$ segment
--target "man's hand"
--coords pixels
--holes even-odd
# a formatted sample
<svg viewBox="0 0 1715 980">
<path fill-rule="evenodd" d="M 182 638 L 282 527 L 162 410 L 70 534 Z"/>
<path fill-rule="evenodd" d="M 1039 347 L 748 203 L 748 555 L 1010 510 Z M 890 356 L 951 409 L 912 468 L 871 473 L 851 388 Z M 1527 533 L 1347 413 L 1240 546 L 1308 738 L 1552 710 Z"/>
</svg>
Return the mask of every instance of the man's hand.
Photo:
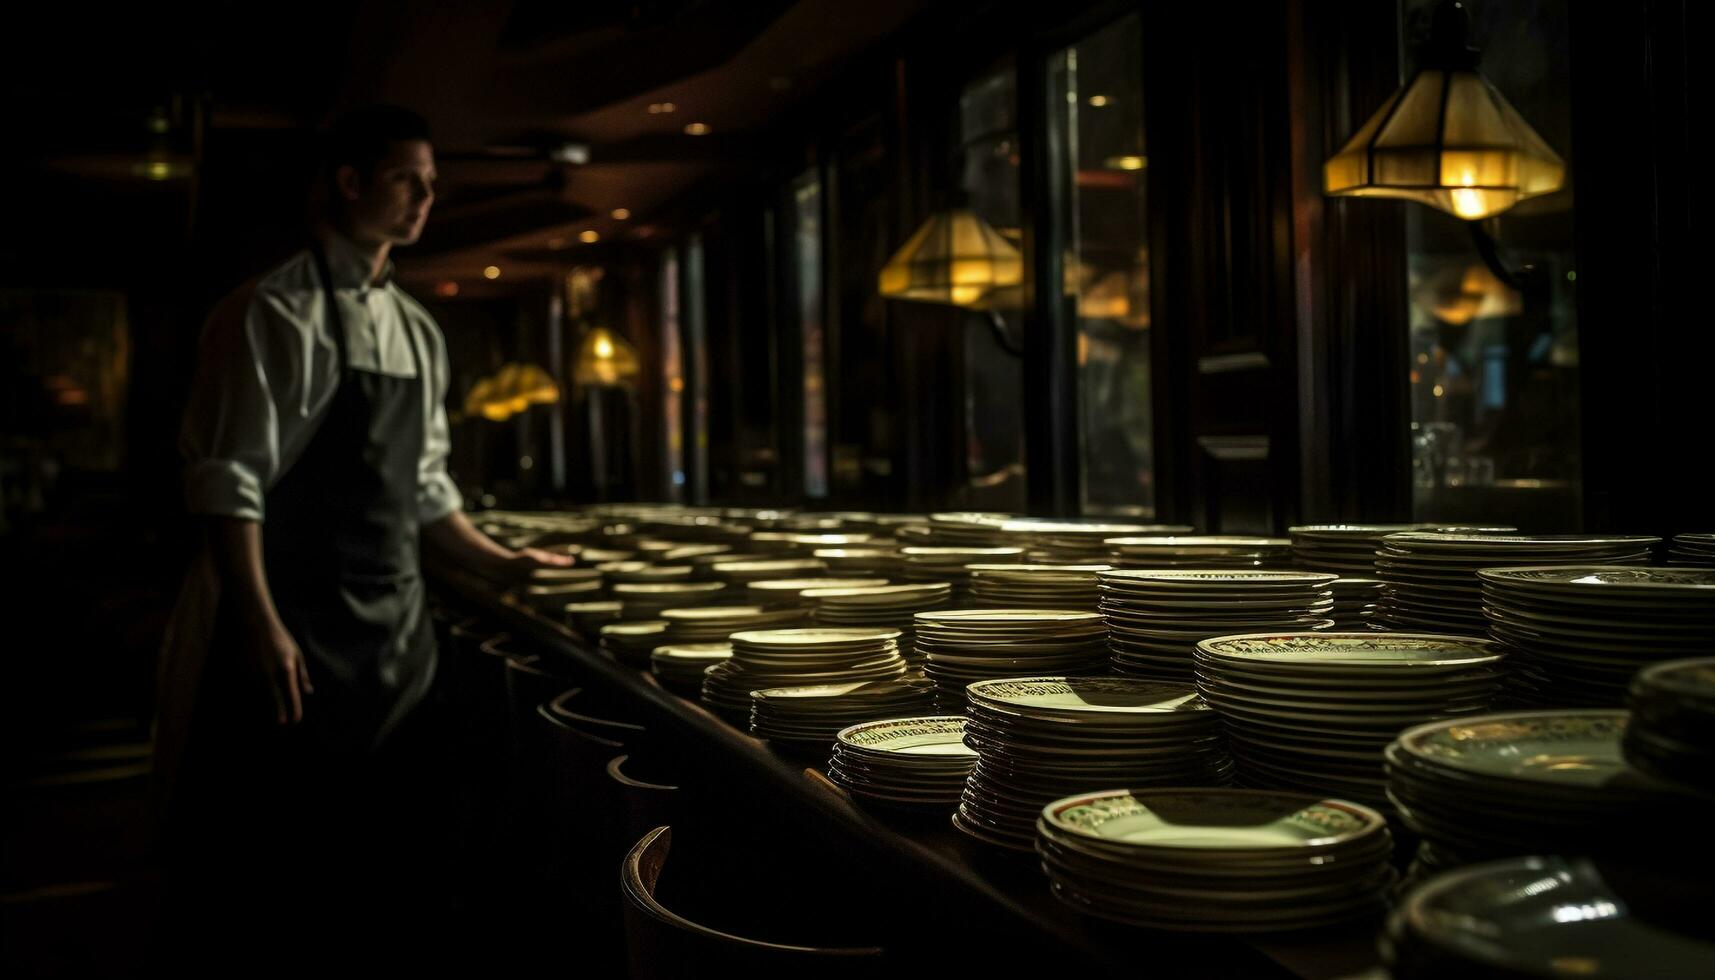
<svg viewBox="0 0 1715 980">
<path fill-rule="evenodd" d="M 276 722 L 281 725 L 302 721 L 304 700 L 313 690 L 304 656 L 287 629 L 277 619 L 271 623 L 261 624 L 250 631 L 259 668 L 268 682 L 276 710 Z"/>
<path fill-rule="evenodd" d="M 492 580 L 508 584 L 527 579 L 532 570 L 547 568 L 563 568 L 574 564 L 570 556 L 553 554 L 536 548 L 507 549 L 477 530 L 461 512 L 454 511 L 442 520 L 424 526 L 422 537 L 430 558 L 442 561 L 453 567 L 468 568 Z"/>
<path fill-rule="evenodd" d="M 274 605 L 263 567 L 261 525 L 253 520 L 227 517 L 210 517 L 207 523 L 208 542 L 222 583 L 222 602 L 230 604 L 238 618 L 242 635 L 239 640 L 248 650 L 229 652 L 241 656 L 248 652 L 269 684 L 279 725 L 302 721 L 304 698 L 313 691 L 302 652 L 282 621 Z"/>
</svg>

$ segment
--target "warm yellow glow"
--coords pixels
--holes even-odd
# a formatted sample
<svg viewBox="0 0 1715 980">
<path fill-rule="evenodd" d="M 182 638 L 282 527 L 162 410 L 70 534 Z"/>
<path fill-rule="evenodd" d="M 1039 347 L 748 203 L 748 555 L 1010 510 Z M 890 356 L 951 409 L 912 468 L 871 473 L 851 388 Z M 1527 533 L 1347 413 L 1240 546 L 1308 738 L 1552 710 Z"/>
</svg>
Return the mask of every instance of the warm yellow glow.
<svg viewBox="0 0 1715 980">
<path fill-rule="evenodd" d="M 1433 396 L 1438 398 L 1444 396 L 1444 387 L 1438 384 L 1433 387 L 1432 392 Z"/>
<path fill-rule="evenodd" d="M 1109 99 L 1104 95 L 1093 95 L 1087 100 L 1089 106 L 1099 108 L 1109 105 Z"/>
<path fill-rule="evenodd" d="M 1565 184 L 1565 163 L 1493 86 L 1474 70 L 1423 69 L 1385 102 L 1324 167 L 1324 193 L 1337 196 L 1382 197 L 1415 200 L 1467 220 L 1479 220 L 1505 211 L 1524 200 L 1559 190 Z"/>
<path fill-rule="evenodd" d="M 493 280 L 498 279 L 501 274 L 501 269 L 497 266 L 491 265 L 484 268 L 483 274 L 486 279 Z"/>
<path fill-rule="evenodd" d="M 542 367 L 525 363 L 508 363 L 492 376 L 478 380 L 466 395 L 463 406 L 465 414 L 499 422 L 505 420 L 535 404 L 549 404 L 559 401 L 559 387 Z"/>
<path fill-rule="evenodd" d="M 585 230 L 579 234 L 579 240 L 584 243 L 589 244 L 593 244 L 600 240 L 600 234 L 593 230 Z"/>
<path fill-rule="evenodd" d="M 581 341 L 573 365 L 572 371 L 574 383 L 581 386 L 611 387 L 631 384 L 641 372 L 636 352 L 624 339 L 605 327 L 591 328 Z"/>
<path fill-rule="evenodd" d="M 1439 270 L 1414 289 L 1413 298 L 1420 308 L 1442 322 L 1456 326 L 1463 326 L 1479 318 L 1518 316 L 1524 307 L 1519 292 L 1498 279 L 1485 265 L 1474 263 L 1462 268 L 1454 266 Z"/>
<path fill-rule="evenodd" d="M 657 103 L 651 103 L 648 107 L 649 114 L 663 114 L 675 112 L 677 107 L 673 102 L 659 102 Z"/>
<path fill-rule="evenodd" d="M 698 122 L 688 123 L 684 128 L 684 132 L 689 135 L 698 136 L 710 133 L 710 128 L 706 123 Z"/>
<path fill-rule="evenodd" d="M 996 289 L 1020 285 L 1023 280 L 1023 258 L 1014 246 L 968 208 L 956 208 L 933 214 L 886 263 L 878 275 L 878 291 L 886 297 L 965 306 L 972 306 Z"/>
<path fill-rule="evenodd" d="M 629 209 L 621 207 L 613 209 L 610 214 L 613 219 L 622 221 L 630 219 L 631 213 Z"/>
<path fill-rule="evenodd" d="M 1140 155 L 1124 155 L 1109 158 L 1103 162 L 1108 168 L 1129 171 L 1137 171 L 1145 169 L 1147 165 L 1147 158 Z"/>
</svg>

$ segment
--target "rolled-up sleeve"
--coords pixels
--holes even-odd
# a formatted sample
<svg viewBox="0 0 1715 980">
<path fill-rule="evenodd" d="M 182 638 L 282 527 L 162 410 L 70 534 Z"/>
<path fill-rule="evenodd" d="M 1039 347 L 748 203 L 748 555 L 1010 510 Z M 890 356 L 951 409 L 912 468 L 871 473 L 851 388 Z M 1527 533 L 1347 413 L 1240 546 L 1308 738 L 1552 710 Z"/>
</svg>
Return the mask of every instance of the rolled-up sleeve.
<svg viewBox="0 0 1715 980">
<path fill-rule="evenodd" d="M 305 332 L 264 296 L 245 289 L 223 301 L 205 324 L 199 351 L 198 365 L 181 430 L 180 445 L 186 463 L 185 482 L 186 505 L 192 514 L 226 516 L 259 521 L 264 520 L 264 494 L 281 470 L 282 414 L 295 422 L 304 404 Z"/>
<path fill-rule="evenodd" d="M 440 520 L 462 507 L 462 496 L 447 469 L 451 447 L 450 432 L 445 405 L 450 379 L 450 369 L 443 339 L 438 328 L 429 320 L 422 331 L 429 364 L 423 452 L 420 462 L 417 500 L 419 523 L 426 525 Z"/>
</svg>

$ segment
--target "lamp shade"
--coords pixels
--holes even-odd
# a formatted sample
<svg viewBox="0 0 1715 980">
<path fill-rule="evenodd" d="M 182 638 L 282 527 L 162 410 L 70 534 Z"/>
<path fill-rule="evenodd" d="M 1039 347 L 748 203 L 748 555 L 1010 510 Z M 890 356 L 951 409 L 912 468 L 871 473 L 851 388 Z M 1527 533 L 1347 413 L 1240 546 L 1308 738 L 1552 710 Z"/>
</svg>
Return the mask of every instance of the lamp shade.
<svg viewBox="0 0 1715 980">
<path fill-rule="evenodd" d="M 1559 190 L 1565 183 L 1565 163 L 1490 83 L 1474 69 L 1428 68 L 1418 71 L 1402 89 L 1398 90 L 1324 167 L 1325 192 L 1332 195 L 1413 199 L 1467 220 L 1483 219 L 1506 210 L 1523 200 Z"/>
<path fill-rule="evenodd" d="M 559 389 L 548 373 L 538 365 L 527 363 L 509 363 L 502 367 L 495 378 L 499 397 L 508 402 L 514 412 L 522 411 L 535 404 L 552 404 L 559 400 Z"/>
<path fill-rule="evenodd" d="M 970 209 L 959 207 L 935 213 L 918 229 L 881 269 L 878 278 L 879 293 L 885 297 L 972 307 L 993 289 L 1020 285 L 1023 280 L 1023 258 L 1015 247 Z"/>
<path fill-rule="evenodd" d="M 605 327 L 594 327 L 587 332 L 580 343 L 573 365 L 573 380 L 580 386 L 612 387 L 630 385 L 640 373 L 640 365 L 635 351 L 624 339 Z"/>
<path fill-rule="evenodd" d="M 493 375 L 477 381 L 464 398 L 463 407 L 465 414 L 497 422 L 503 421 L 535 404 L 550 404 L 559 401 L 559 388 L 545 370 L 538 365 L 523 363 L 508 363 Z"/>
</svg>

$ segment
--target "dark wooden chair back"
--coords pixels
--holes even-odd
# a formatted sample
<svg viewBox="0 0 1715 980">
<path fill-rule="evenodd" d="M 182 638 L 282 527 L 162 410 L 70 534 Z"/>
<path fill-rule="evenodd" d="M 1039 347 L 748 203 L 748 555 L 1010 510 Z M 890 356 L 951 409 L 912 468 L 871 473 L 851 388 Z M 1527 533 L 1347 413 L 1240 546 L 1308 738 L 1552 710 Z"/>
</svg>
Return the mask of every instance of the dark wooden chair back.
<svg viewBox="0 0 1715 980">
<path fill-rule="evenodd" d="M 800 970 L 819 978 L 872 977 L 881 973 L 884 950 L 879 947 L 824 947 L 782 944 L 728 933 L 699 923 L 667 907 L 655 897 L 671 845 L 671 828 L 663 825 L 648 832 L 626 853 L 620 872 L 630 976 L 637 980 L 699 976 L 735 975 L 777 976 Z M 754 901 L 794 901 L 793 895 L 755 896 Z M 746 896 L 732 895 L 728 901 L 745 902 Z"/>
</svg>

